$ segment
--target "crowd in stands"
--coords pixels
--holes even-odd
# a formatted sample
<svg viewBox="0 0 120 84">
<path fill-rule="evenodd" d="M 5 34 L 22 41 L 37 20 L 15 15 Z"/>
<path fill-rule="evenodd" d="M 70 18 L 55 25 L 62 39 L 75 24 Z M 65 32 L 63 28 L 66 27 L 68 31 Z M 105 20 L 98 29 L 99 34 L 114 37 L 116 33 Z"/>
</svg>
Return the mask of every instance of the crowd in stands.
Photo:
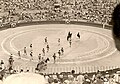
<svg viewBox="0 0 120 84">
<path fill-rule="evenodd" d="M 70 21 L 74 20 L 78 21 L 80 20 L 84 20 L 88 22 L 92 22 L 104 24 L 104 23 L 109 24 L 110 21 L 112 16 L 111 15 L 113 10 L 117 3 L 109 0 L 75 0 L 71 1 L 65 0 L 59 0 L 59 2 L 56 0 L 0 0 L 0 22 L 0 26 L 2 27 L 6 25 L 10 25 L 11 27 L 15 27 L 17 23 L 23 22 L 36 21 L 57 21 L 64 21 L 68 20 Z M 119 70 L 100 71 L 98 70 L 97 72 L 93 73 L 82 73 L 76 74 L 74 70 L 70 71 L 72 72 L 61 72 L 60 74 L 56 73 L 57 74 L 42 74 L 48 82 L 48 84 L 119 84 L 120 82 L 118 73 L 115 72 Z M 20 72 L 19 72 L 15 70 L 11 70 L 9 71 L 8 69 L 0 67 L 0 80 L 4 80 L 5 77 L 12 74 L 14 74 L 21 73 L 25 71 L 21 69 Z M 5 63 L 1 62 L 0 65 L 2 65 Z M 27 72 L 29 72 L 29 70 L 28 70 L 24 72 Z"/>
<path fill-rule="evenodd" d="M 99 69 L 97 72 L 87 73 L 88 72 L 84 73 L 76 73 L 75 70 L 73 70 L 70 72 L 53 73 L 50 74 L 42 73 L 36 71 L 35 73 L 38 74 L 43 75 L 47 83 L 45 84 L 120 84 L 120 78 L 119 80 L 120 76 L 119 77 L 120 73 L 120 68 L 117 68 L 115 69 L 103 71 L 99 71 Z M 27 70 L 25 72 L 23 69 L 19 70 L 21 71 L 13 70 L 10 72 L 4 69 L 2 71 L 2 68 L 0 68 L 0 80 L 3 81 L 9 76 L 13 74 L 25 73 L 29 73 L 31 71 Z"/>
<path fill-rule="evenodd" d="M 65 72 L 67 73 L 64 72 L 59 74 L 45 75 L 46 80 L 47 78 L 48 84 L 119 84 L 119 82 L 120 82 L 118 78 L 119 78 L 118 73 L 117 75 L 115 71 L 114 73 L 114 71 L 110 73 L 106 71 L 105 72 L 101 72 L 98 70 L 97 72 L 93 73 L 83 73 L 75 74 L 75 71 L 73 70 L 70 72 Z"/>
<path fill-rule="evenodd" d="M 88 22 L 95 22 L 99 23 L 104 24 L 104 23 L 109 24 L 109 23 L 111 19 L 111 15 L 113 10 L 117 3 L 110 0 L 0 0 L 0 12 L 1 12 L 0 16 L 1 16 L 0 20 L 1 26 L 8 25 L 15 27 L 16 24 L 14 23 L 25 22 L 37 20 L 39 21 L 46 20 L 44 21 L 54 20 L 63 21 L 70 20 L 68 21 L 75 20 L 84 20 Z"/>
<path fill-rule="evenodd" d="M 72 72 L 68 72 L 52 73 L 48 73 L 50 74 L 44 73 L 42 72 L 35 68 L 35 69 L 34 73 L 38 74 L 43 75 L 45 79 L 48 82 L 45 84 L 120 84 L 120 68 L 116 68 L 108 70 L 103 71 L 99 71 L 99 70 L 96 72 L 86 73 L 88 72 L 84 73 L 81 72 L 77 73 L 76 74 L 75 70 L 70 71 Z M 8 77 L 13 74 L 25 73 L 29 73 L 32 72 L 28 69 L 24 70 L 24 69 L 17 70 L 14 68 L 13 68 L 12 64 L 10 64 L 13 63 L 14 59 L 10 56 L 9 60 L 8 60 L 10 63 L 6 68 L 6 66 L 4 66 L 4 62 L 5 61 L 1 60 L 0 65 L 0 81 L 3 81 Z M 10 61 L 11 60 L 13 61 Z"/>
</svg>

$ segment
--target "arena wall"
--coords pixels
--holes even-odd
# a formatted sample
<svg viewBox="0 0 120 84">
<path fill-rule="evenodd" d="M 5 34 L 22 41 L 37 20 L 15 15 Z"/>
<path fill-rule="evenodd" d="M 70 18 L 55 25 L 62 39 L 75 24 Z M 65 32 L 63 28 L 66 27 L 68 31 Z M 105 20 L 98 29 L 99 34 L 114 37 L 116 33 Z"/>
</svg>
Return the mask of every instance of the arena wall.
<svg viewBox="0 0 120 84">
<path fill-rule="evenodd" d="M 84 21 L 71 21 L 68 23 L 67 23 L 64 21 L 34 21 L 30 22 L 21 22 L 17 24 L 17 27 L 22 26 L 34 25 L 47 24 L 69 24 L 82 25 L 92 26 L 100 28 L 103 28 L 103 25 L 99 23 L 88 22 Z M 110 25 L 105 25 L 105 29 L 110 29 L 111 31 L 112 27 L 111 25 Z"/>
</svg>

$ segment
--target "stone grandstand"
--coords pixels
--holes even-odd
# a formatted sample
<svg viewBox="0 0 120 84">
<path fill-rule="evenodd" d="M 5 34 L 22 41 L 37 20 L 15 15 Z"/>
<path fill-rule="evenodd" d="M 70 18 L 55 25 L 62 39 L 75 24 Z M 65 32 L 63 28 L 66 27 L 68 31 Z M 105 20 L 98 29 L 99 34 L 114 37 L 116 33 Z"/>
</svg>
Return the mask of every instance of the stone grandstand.
<svg viewBox="0 0 120 84">
<path fill-rule="evenodd" d="M 5 26 L 6 25 L 15 27 L 16 24 L 21 22 L 25 22 L 37 20 L 41 21 L 44 20 L 48 21 L 49 20 L 59 21 L 68 20 L 74 20 L 72 19 L 80 20 L 84 20 L 90 22 L 94 22 L 104 24 L 109 24 L 111 19 L 111 15 L 113 10 L 117 3 L 116 1 L 104 0 L 82 0 L 72 1 L 66 0 L 68 1 L 61 0 L 55 1 L 57 0 L 40 0 L 42 1 L 36 0 L 25 0 L 27 1 L 19 0 L 13 0 L 9 1 L 5 0 L 6 1 L 2 0 L 0 1 L 1 7 L 0 6 L 1 11 L 0 15 L 1 17 L 1 26 Z"/>
<path fill-rule="evenodd" d="M 96 23 L 102 27 L 106 28 L 111 29 L 111 25 L 110 27 L 112 14 L 114 8 L 118 3 L 118 1 L 106 0 L 74 0 L 76 1 L 70 0 L 1 0 L 0 3 L 0 12 L 1 10 L 0 17 L 0 22 L 1 30 L 4 29 L 12 28 L 16 27 L 16 28 L 24 25 L 39 24 L 43 24 L 50 23 L 48 24 L 54 23 L 59 24 L 57 23 L 66 24 L 70 24 L 79 22 L 90 23 L 90 25 Z M 1 74 L 1 80 L 9 75 L 19 73 L 26 72 L 30 72 L 30 71 L 44 75 L 48 82 L 47 84 L 119 84 L 120 82 L 118 78 L 119 73 L 118 71 L 120 70 L 118 66 L 110 65 L 112 66 L 104 66 L 95 68 L 95 66 L 91 67 L 86 67 L 64 68 L 67 70 L 63 70 L 63 68 L 58 68 L 59 69 L 60 69 L 58 73 L 57 74 L 58 69 L 53 67 L 56 65 L 52 65 L 53 68 L 49 67 L 47 68 L 49 68 L 48 72 L 38 72 L 40 71 L 34 68 L 37 66 L 30 68 L 26 67 L 26 66 L 23 68 L 19 67 L 19 66 L 12 69 L 10 71 L 6 69 L 2 69 Z M 64 58 L 63 60 L 57 60 L 61 62 L 61 63 L 64 62 Z M 17 64 L 20 64 L 21 60 L 20 62 Z M 74 64 L 71 65 L 74 66 Z"/>
</svg>

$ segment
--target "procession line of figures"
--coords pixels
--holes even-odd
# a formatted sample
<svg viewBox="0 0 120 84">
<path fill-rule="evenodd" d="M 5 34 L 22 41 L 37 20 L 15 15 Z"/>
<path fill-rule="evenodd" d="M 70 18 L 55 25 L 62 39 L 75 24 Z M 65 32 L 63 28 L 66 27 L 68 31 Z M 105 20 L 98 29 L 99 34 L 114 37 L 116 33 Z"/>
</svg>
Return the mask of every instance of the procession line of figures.
<svg viewBox="0 0 120 84">
<path fill-rule="evenodd" d="M 38 55 L 38 64 L 41 64 L 41 62 L 42 62 L 48 63 L 46 62 L 51 60 L 47 57 L 48 58 L 44 58 L 46 57 L 46 53 L 48 53 L 50 49 L 49 43 L 48 42 L 48 38 L 46 37 L 45 36 L 44 43 L 46 46 L 46 50 L 44 47 L 42 50 L 42 55 L 40 52 Z M 30 44 L 29 48 L 30 48 L 29 54 L 28 55 L 27 47 L 24 47 L 23 52 L 22 54 L 22 51 L 18 51 L 18 53 L 17 53 L 19 57 L 20 60 L 22 56 L 22 55 L 27 56 L 29 55 L 30 57 L 30 61 L 34 60 L 33 59 L 33 44 Z M 60 59 L 63 54 L 64 56 L 64 49 L 62 46 L 58 51 L 57 53 L 53 53 L 53 56 L 52 57 L 54 61 L 53 63 L 56 63 L 57 58 Z M 70 49 L 72 45 L 72 34 L 73 33 L 69 32 L 68 31 L 67 40 L 69 44 Z M 12 67 L 14 62 L 12 54 L 11 53 L 9 60 L 10 70 Z M 62 45 L 61 44 L 61 40 L 62 39 L 58 38 L 58 46 Z M 80 39 L 80 33 L 78 32 L 76 36 L 78 36 L 76 37 Z M 42 63 L 42 65 L 43 64 L 45 63 Z"/>
</svg>

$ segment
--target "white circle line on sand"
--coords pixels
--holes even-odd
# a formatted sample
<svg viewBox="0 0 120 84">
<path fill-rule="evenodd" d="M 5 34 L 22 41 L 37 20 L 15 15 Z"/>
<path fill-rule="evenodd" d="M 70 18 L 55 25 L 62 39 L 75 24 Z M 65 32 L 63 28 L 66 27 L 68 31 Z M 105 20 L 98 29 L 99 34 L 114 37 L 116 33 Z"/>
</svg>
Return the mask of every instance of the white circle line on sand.
<svg viewBox="0 0 120 84">
<path fill-rule="evenodd" d="M 31 30 L 35 30 L 37 29 L 32 29 L 30 30 L 22 31 L 18 33 L 13 33 L 15 34 L 10 35 L 4 39 L 1 43 L 2 50 L 8 55 L 10 55 L 12 54 L 10 53 L 4 48 L 4 44 L 6 40 L 12 36 L 14 36 L 18 34 L 20 34 L 31 31 Z M 29 61 L 29 59 L 25 58 L 22 57 L 21 59 Z M 13 57 L 18 58 L 20 58 L 18 56 L 14 55 L 12 55 Z"/>
<path fill-rule="evenodd" d="M 108 49 L 109 49 L 109 45 L 110 45 L 108 41 L 109 40 L 107 40 L 101 36 L 102 39 L 106 40 L 107 44 L 103 50 L 101 51 L 100 52 L 99 48 L 100 50 L 99 45 L 96 49 L 95 48 L 93 52 L 85 53 L 88 54 L 90 55 L 85 56 L 87 55 L 83 56 L 86 57 L 87 57 L 100 54 L 104 52 Z M 98 51 L 99 50 L 99 52 L 95 52 L 96 51 Z M 91 53 L 93 53 L 94 52 L 94 54 L 90 54 Z M 84 55 L 84 54 L 83 53 L 83 55 Z"/>
<path fill-rule="evenodd" d="M 117 51 L 117 49 L 115 49 L 115 50 L 108 54 L 104 56 L 94 59 L 83 61 L 71 62 L 57 62 L 55 63 L 62 64 L 70 64 L 79 63 L 83 63 L 95 61 L 108 57 Z"/>
<path fill-rule="evenodd" d="M 28 60 L 30 59 L 24 58 L 22 59 L 27 60 Z M 18 59 L 18 57 L 14 55 L 14 57 L 17 57 Z M 8 50 L 7 53 L 9 53 Z M 24 30 L 24 32 L 25 32 L 25 31 Z M 22 34 L 22 33 L 21 32 L 21 34 Z"/>
<path fill-rule="evenodd" d="M 13 40 L 22 35 L 24 34 L 22 33 L 28 33 L 36 30 L 38 29 L 29 29 L 31 30 L 27 30 L 20 33 L 16 33 L 15 36 L 16 37 L 13 37 L 10 41 L 10 45 L 13 50 L 17 52 L 19 50 L 14 46 L 13 48 L 13 43 L 12 45 Z M 61 32 L 60 31 L 60 33 L 61 33 Z"/>
<path fill-rule="evenodd" d="M 12 41 L 22 34 L 25 33 L 29 32 L 30 31 L 35 30 L 37 29 L 32 29 L 28 31 L 25 31 L 19 34 L 19 33 L 14 36 L 16 37 L 13 37 L 10 41 L 10 45 L 13 50 L 17 52 L 17 49 L 16 48 L 12 46 Z M 98 50 L 99 49 L 99 45 L 97 48 L 97 49 L 91 50 L 93 51 L 83 53 L 83 54 L 87 53 L 88 54 L 94 51 L 95 53 L 95 50 Z M 89 31 L 84 29 L 80 29 L 83 31 L 91 32 L 94 33 L 102 35 L 99 33 L 95 33 L 97 32 Z M 99 36 L 102 38 L 107 42 L 107 47 L 109 44 L 108 40 L 106 40 L 103 36 Z M 103 53 L 106 49 L 107 51 L 107 48 L 102 51 Z M 99 54 L 99 53 L 98 52 L 98 54 Z"/>
<path fill-rule="evenodd" d="M 36 29 L 26 30 L 26 31 L 23 31 L 19 33 L 16 33 L 9 36 L 2 41 L 1 45 L 3 50 L 4 50 L 4 52 L 6 52 L 9 55 L 11 54 L 7 50 L 6 51 L 3 45 L 5 41 L 10 37 L 17 34 L 22 34 L 22 33 L 28 32 L 28 31 L 31 31 L 31 30 L 36 30 Z M 86 30 L 90 32 L 93 32 L 96 33 L 95 31 L 90 31 L 86 29 L 82 29 L 82 30 Z M 25 58 L 21 58 L 25 60 L 29 60 Z M 14 57 L 18 58 L 19 57 L 14 55 Z M 103 34 L 102 35 L 104 35 L 108 37 L 107 35 Z M 106 56 L 100 58 L 103 58 L 106 57 Z M 92 60 L 94 60 L 98 59 L 98 58 Z M 90 61 L 89 59 L 88 61 Z M 114 53 L 114 50 L 113 53 Z M 101 59 L 99 58 L 99 59 Z M 101 34 L 101 33 L 100 33 Z M 109 37 L 110 38 L 110 37 Z M 112 38 L 111 38 L 112 39 Z M 86 61 L 85 61 L 86 62 Z"/>
</svg>

